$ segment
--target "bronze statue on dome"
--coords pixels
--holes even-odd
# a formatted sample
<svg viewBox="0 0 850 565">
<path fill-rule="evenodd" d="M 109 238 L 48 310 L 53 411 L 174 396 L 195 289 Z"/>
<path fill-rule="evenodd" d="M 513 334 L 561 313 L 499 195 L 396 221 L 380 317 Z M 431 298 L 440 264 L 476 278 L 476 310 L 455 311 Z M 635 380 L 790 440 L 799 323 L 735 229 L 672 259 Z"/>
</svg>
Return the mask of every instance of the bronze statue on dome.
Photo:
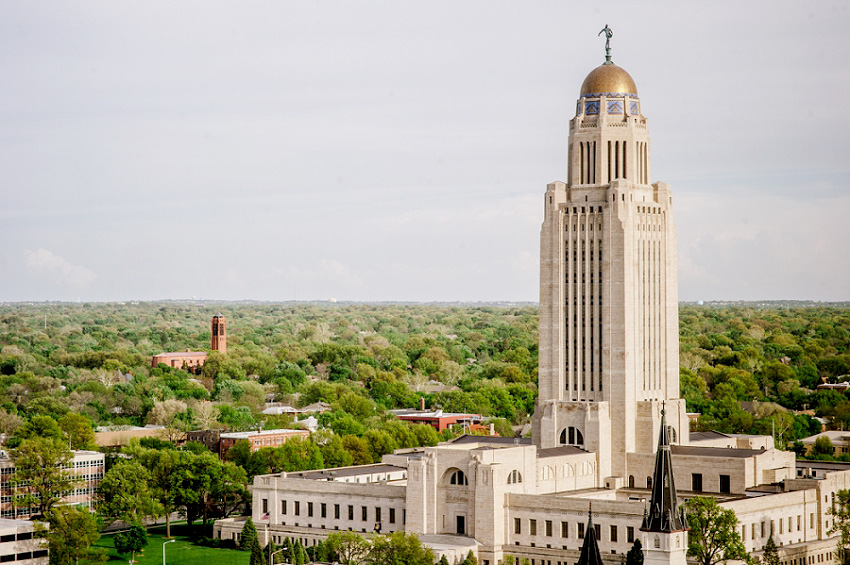
<svg viewBox="0 0 850 565">
<path fill-rule="evenodd" d="M 606 38 L 605 48 L 606 52 L 606 63 L 611 63 L 610 39 L 613 35 L 613 32 L 606 23 L 604 28 L 599 32 L 598 37 L 604 33 Z"/>
</svg>

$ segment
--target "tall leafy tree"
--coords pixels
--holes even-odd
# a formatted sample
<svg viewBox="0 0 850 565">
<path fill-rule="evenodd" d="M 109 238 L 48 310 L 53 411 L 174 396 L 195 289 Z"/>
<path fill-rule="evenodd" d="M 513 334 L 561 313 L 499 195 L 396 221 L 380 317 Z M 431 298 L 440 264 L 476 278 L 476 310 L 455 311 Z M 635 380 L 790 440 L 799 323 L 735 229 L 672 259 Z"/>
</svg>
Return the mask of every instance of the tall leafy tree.
<svg viewBox="0 0 850 565">
<path fill-rule="evenodd" d="M 106 556 L 103 552 L 93 551 L 91 546 L 100 539 L 98 521 L 95 515 L 85 510 L 70 506 L 58 506 L 50 511 L 47 516 L 50 528 L 43 534 L 48 543 L 50 565 L 78 565 L 106 561 Z"/>
<path fill-rule="evenodd" d="M 189 480 L 189 472 L 186 453 L 173 450 L 144 449 L 134 445 L 127 452 L 134 456 L 147 470 L 149 474 L 149 485 L 152 494 L 161 507 L 166 520 L 166 537 L 171 538 L 171 515 L 186 503 Z"/>
<path fill-rule="evenodd" d="M 70 444 L 71 449 L 78 450 L 91 450 L 96 448 L 96 436 L 90 419 L 80 414 L 69 412 L 59 419 L 58 424 Z"/>
<path fill-rule="evenodd" d="M 41 513 L 47 515 L 61 499 L 64 492 L 72 489 L 80 481 L 67 469 L 63 469 L 72 459 L 72 453 L 64 443 L 51 438 L 32 437 L 22 441 L 11 453 L 16 467 L 15 481 L 28 482 L 28 487 L 16 496 L 15 506 L 32 507 L 40 507 Z"/>
<path fill-rule="evenodd" d="M 698 496 L 690 499 L 686 504 L 690 529 L 689 535 L 688 554 L 702 565 L 714 565 L 731 560 L 750 560 L 737 528 L 738 521 L 733 511 L 719 506 L 715 498 Z"/>
<path fill-rule="evenodd" d="M 106 474 L 100 484 L 100 500 L 99 509 L 100 513 L 108 524 L 119 520 L 127 524 L 141 523 L 145 518 L 162 515 L 163 507 L 154 497 L 149 486 L 150 474 L 138 461 L 121 461 L 112 467 Z"/>
</svg>

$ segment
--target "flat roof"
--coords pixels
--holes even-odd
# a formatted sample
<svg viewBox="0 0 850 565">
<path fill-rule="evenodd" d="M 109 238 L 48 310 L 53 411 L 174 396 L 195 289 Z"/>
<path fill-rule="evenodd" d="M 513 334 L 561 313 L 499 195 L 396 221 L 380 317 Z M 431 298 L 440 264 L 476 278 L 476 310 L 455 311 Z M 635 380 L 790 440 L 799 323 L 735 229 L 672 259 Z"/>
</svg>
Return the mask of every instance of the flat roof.
<svg viewBox="0 0 850 565">
<path fill-rule="evenodd" d="M 261 436 L 283 434 L 289 433 L 298 434 L 303 434 L 305 430 L 297 429 L 273 429 L 271 430 L 257 430 L 242 432 L 238 432 L 224 433 L 220 434 L 220 438 L 239 439 L 245 439 L 257 436 Z"/>
<path fill-rule="evenodd" d="M 801 460 L 797 459 L 796 466 L 798 470 L 804 468 L 810 468 L 828 470 L 850 470 L 850 462 L 829 461 L 809 460 Z"/>
<path fill-rule="evenodd" d="M 713 439 L 726 438 L 731 437 L 728 435 L 720 432 L 714 431 L 706 431 L 704 432 L 690 432 L 689 435 L 690 441 L 701 441 Z"/>
<path fill-rule="evenodd" d="M 28 520 L 20 520 L 5 518 L 0 518 L 0 528 L 17 527 L 28 526 L 32 529 L 36 523 Z"/>
<path fill-rule="evenodd" d="M 408 470 L 404 467 L 385 464 L 376 464 L 372 465 L 364 465 L 348 467 L 287 473 L 287 477 L 296 477 L 315 480 L 324 480 L 334 478 L 364 475 L 369 475 L 377 473 L 393 473 Z"/>
<path fill-rule="evenodd" d="M 508 445 L 531 445 L 531 438 L 513 438 L 497 436 L 481 436 L 465 434 L 447 442 L 454 444 L 465 444 L 474 443 Z"/>
<path fill-rule="evenodd" d="M 697 456 L 702 457 L 749 458 L 764 453 L 764 450 L 758 450 L 718 447 L 700 447 L 673 445 L 670 448 L 673 455 Z"/>
<path fill-rule="evenodd" d="M 541 458 L 570 455 L 585 454 L 590 453 L 576 446 L 560 446 L 560 447 L 541 449 L 538 450 L 538 456 Z"/>
<path fill-rule="evenodd" d="M 179 357 L 180 356 L 189 356 L 206 355 L 206 352 L 201 352 L 184 351 L 180 352 L 167 352 L 161 353 L 154 355 L 154 357 L 165 356 Z"/>
<path fill-rule="evenodd" d="M 443 412 L 442 410 L 430 411 L 426 411 L 402 409 L 403 410 L 392 410 L 391 412 L 397 417 L 414 417 L 427 419 L 434 418 L 461 418 L 465 417 L 472 418 L 482 418 L 481 414 L 471 413 L 461 413 Z"/>
</svg>

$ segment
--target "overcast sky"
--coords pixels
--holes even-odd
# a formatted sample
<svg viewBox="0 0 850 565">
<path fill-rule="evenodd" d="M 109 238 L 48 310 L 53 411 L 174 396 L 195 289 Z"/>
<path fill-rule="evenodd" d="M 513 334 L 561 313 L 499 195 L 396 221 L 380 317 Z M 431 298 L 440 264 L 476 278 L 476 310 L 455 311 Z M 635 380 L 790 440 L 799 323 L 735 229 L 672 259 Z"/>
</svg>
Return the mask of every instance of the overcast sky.
<svg viewBox="0 0 850 565">
<path fill-rule="evenodd" d="M 183 298 L 280 300 L 447 301 L 538 300 L 539 233 L 546 182 L 565 179 L 568 126 L 584 76 L 604 60 L 602 26 L 612 27 L 613 60 L 633 75 L 650 127 L 653 180 L 671 183 L 679 238 L 680 299 L 850 299 L 850 2 L 349 2 L 109 2 L 0 1 L 0 300 L 114 300 Z"/>
</svg>

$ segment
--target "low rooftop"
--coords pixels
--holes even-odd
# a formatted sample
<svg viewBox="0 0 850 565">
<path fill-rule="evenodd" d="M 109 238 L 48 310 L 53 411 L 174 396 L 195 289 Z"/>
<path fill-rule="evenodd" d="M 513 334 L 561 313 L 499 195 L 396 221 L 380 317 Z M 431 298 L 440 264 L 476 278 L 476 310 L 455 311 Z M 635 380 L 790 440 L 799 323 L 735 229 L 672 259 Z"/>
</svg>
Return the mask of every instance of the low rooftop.
<svg viewBox="0 0 850 565">
<path fill-rule="evenodd" d="M 390 473 L 407 472 L 404 467 L 378 463 L 380 464 L 365 465 L 317 470 L 286 473 L 288 478 L 300 478 L 314 480 L 328 480 L 336 478 L 345 477 Z"/>
<path fill-rule="evenodd" d="M 295 429 L 272 429 L 268 430 L 257 430 L 242 432 L 221 433 L 220 437 L 230 439 L 246 439 L 258 436 L 266 436 L 284 434 L 303 434 L 305 430 Z"/>
</svg>

